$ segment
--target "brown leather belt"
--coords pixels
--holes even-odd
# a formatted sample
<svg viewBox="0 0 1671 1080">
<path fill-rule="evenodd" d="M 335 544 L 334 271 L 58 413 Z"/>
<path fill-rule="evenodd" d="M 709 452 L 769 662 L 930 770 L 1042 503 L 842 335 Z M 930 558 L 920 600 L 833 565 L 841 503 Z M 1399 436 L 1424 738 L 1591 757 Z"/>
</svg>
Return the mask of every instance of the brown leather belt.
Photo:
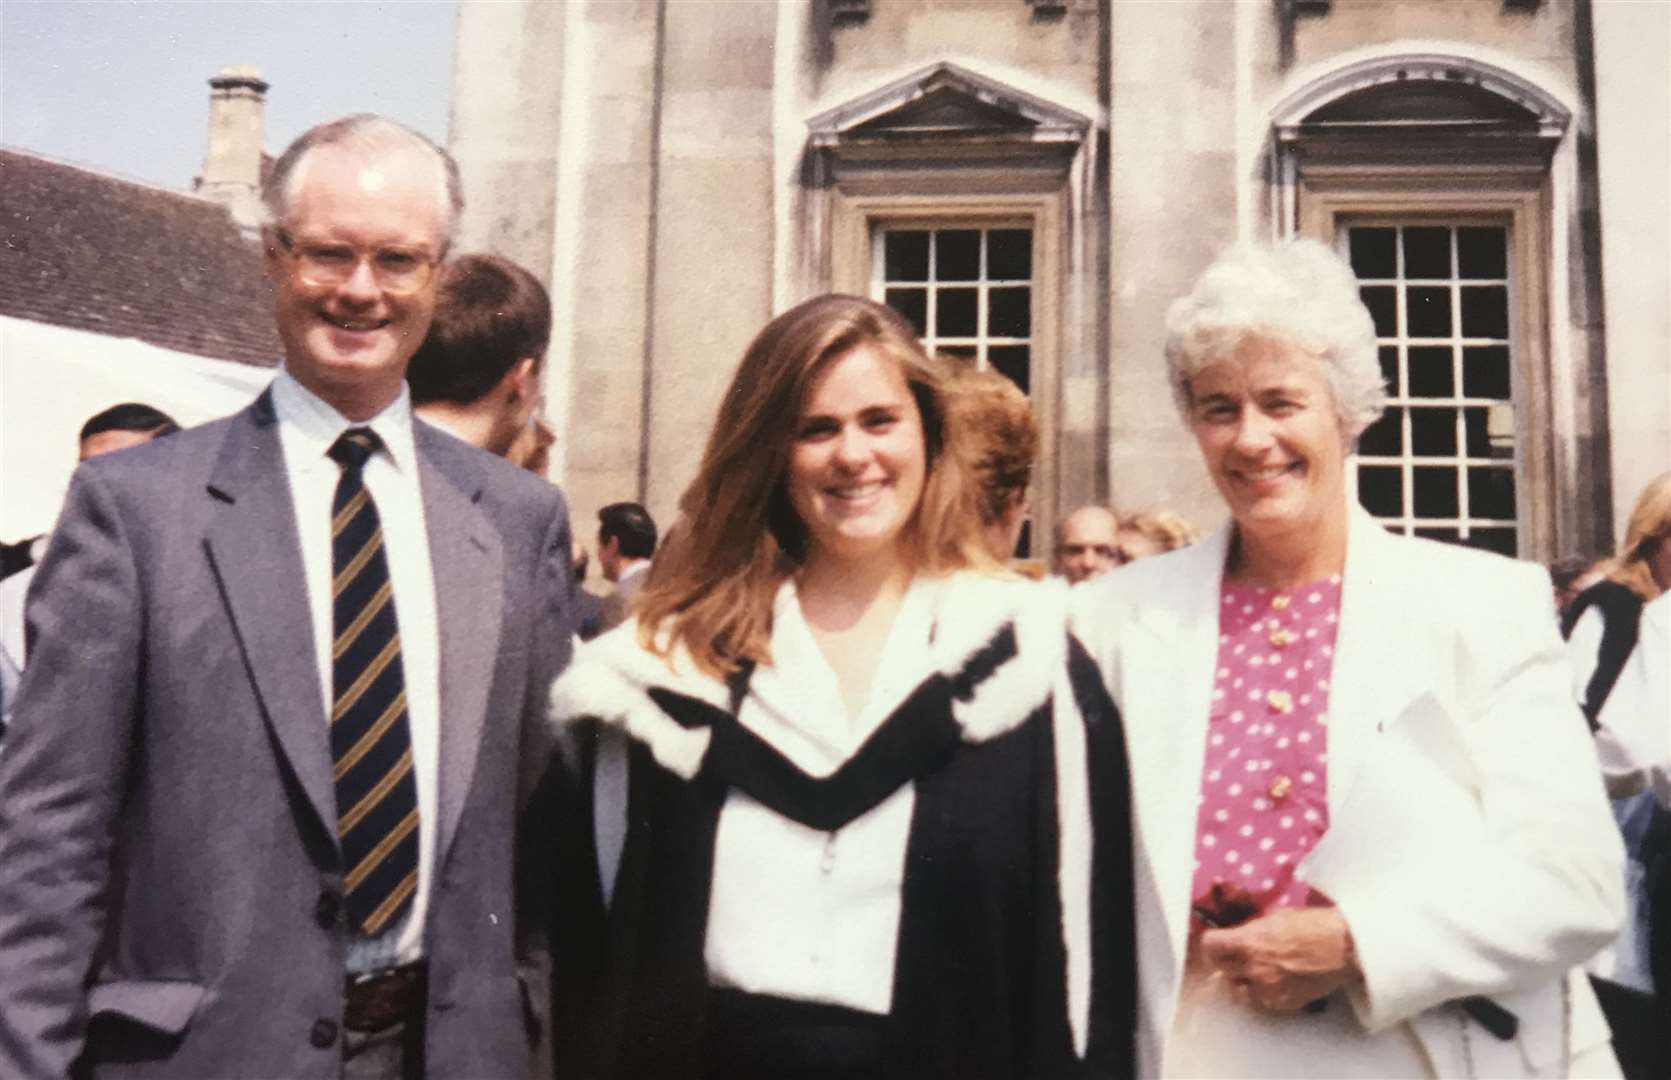
<svg viewBox="0 0 1671 1080">
<path fill-rule="evenodd" d="M 349 1030 L 362 1033 L 381 1031 L 399 1022 L 420 1019 L 426 1006 L 427 986 L 427 966 L 423 960 L 364 974 L 348 976 L 345 983 L 345 1003 L 344 1026 Z"/>
</svg>

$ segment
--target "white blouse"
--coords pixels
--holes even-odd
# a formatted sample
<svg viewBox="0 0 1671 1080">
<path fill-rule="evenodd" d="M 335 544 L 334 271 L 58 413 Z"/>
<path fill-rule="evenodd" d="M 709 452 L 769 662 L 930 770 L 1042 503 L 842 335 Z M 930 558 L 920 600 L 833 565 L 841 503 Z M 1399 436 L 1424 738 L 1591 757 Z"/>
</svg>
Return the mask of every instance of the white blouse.
<svg viewBox="0 0 1671 1080">
<path fill-rule="evenodd" d="M 734 789 L 721 810 L 716 838 L 705 955 L 710 982 L 715 986 L 884 1014 L 890 1012 L 907 842 L 914 804 L 914 785 L 907 784 L 836 833 L 821 832 L 784 818 Z M 864 707 L 856 718 L 847 714 L 836 677 L 803 617 L 793 582 L 784 584 L 776 598 L 771 646 L 774 665 L 757 669 L 753 678 L 778 680 L 781 699 L 794 703 L 787 717 L 760 707 L 750 695 L 742 703 L 738 720 L 811 776 L 829 776 L 853 754 L 922 679 L 940 582 L 918 579 L 908 588 L 881 654 Z"/>
</svg>

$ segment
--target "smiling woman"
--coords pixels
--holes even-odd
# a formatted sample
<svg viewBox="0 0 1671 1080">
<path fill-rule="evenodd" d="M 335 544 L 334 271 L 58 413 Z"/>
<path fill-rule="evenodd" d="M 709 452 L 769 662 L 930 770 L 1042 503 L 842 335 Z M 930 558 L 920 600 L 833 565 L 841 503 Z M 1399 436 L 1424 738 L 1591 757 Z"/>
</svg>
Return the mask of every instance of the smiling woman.
<svg viewBox="0 0 1671 1080">
<path fill-rule="evenodd" d="M 1617 841 L 1595 777 L 1577 764 L 1592 759 L 1548 609 L 1548 583 L 1537 568 L 1478 552 L 1389 535 L 1348 501 L 1344 461 L 1383 400 L 1373 327 L 1348 269 L 1319 243 L 1227 251 L 1169 311 L 1166 355 L 1180 410 L 1231 513 L 1231 524 L 1191 547 L 1129 566 L 1075 591 L 1072 626 L 1093 654 L 1128 729 L 1147 887 L 1137 895 L 1145 1077 L 1617 1076 L 1604 1021 L 1576 965 L 1610 937 L 1622 882 Z"/>
<path fill-rule="evenodd" d="M 630 623 L 595 641 L 553 690 L 554 712 L 570 730 L 599 731 L 595 800 L 601 886 L 612 907 L 602 992 L 588 997 L 575 1029 L 598 1032 L 600 1068 L 615 1077 L 850 1078 L 903 1075 L 1001 1079 L 1074 1075 L 1085 1057 L 1101 1061 L 1099 1076 L 1129 1076 L 1132 1021 L 1128 855 L 1122 843 L 1091 857 L 1087 716 L 1094 716 L 1106 806 L 1125 814 L 1122 740 L 1082 652 L 1071 661 L 1060 595 L 1004 572 L 988 548 L 971 481 L 947 441 L 948 371 L 926 353 L 898 314 L 865 298 L 829 295 L 805 302 L 768 323 L 748 349 L 720 409 L 701 467 Z M 1097 916 L 1113 944 L 1094 993 L 1090 955 L 1093 867 L 1106 876 Z"/>
<path fill-rule="evenodd" d="M 898 542 L 921 497 L 926 466 L 922 417 L 900 368 L 879 350 L 860 344 L 830 362 L 811 385 L 803 403 L 786 478 L 790 501 L 807 532 L 807 562 L 859 563 L 879 557 L 889 562 L 899 561 Z"/>
</svg>

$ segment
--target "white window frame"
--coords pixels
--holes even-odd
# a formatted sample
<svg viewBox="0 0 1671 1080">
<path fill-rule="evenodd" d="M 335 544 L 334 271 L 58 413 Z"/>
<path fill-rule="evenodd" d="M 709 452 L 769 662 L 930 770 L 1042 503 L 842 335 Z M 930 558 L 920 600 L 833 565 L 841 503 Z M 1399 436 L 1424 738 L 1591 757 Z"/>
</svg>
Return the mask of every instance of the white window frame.
<svg viewBox="0 0 1671 1080">
<path fill-rule="evenodd" d="M 1408 363 L 1400 360 L 1401 385 L 1388 388 L 1388 407 L 1403 410 L 1400 420 L 1402 453 L 1396 456 L 1356 454 L 1348 478 L 1349 491 L 1357 498 L 1358 466 L 1392 466 L 1401 469 L 1402 505 L 1399 516 L 1378 519 L 1412 536 L 1418 529 L 1448 529 L 1458 532 L 1465 542 L 1472 530 L 1514 527 L 1517 553 L 1524 550 L 1531 507 L 1523 487 L 1525 434 L 1517 420 L 1529 397 L 1523 388 L 1524 377 L 1518 369 L 1518 342 L 1522 336 L 1516 324 L 1516 293 L 1522 286 L 1515 276 L 1515 238 L 1511 221 L 1500 215 L 1444 218 L 1426 214 L 1413 216 L 1345 216 L 1337 222 L 1337 251 L 1349 262 L 1349 230 L 1356 227 L 1393 229 L 1397 238 L 1405 228 L 1444 227 L 1451 231 L 1451 268 L 1447 279 L 1412 278 L 1404 273 L 1402 240 L 1395 238 L 1396 277 L 1359 279 L 1363 285 L 1396 287 L 1400 327 L 1392 338 L 1378 338 L 1378 347 L 1393 346 L 1406 355 L 1410 347 L 1444 346 L 1452 351 L 1453 394 L 1448 398 L 1411 398 L 1408 393 Z M 1508 349 L 1510 396 L 1507 400 L 1513 455 L 1506 464 L 1502 459 L 1469 457 L 1462 409 L 1470 407 L 1500 408 L 1503 400 L 1466 397 L 1461 349 L 1471 345 L 1502 345 Z M 1503 285 L 1509 297 L 1507 337 L 1503 339 L 1467 338 L 1461 332 L 1461 287 Z M 1482 518 L 1469 514 L 1467 476 L 1469 467 L 1509 468 L 1514 473 L 1516 502 L 1513 522 Z M 1458 276 L 1459 246 L 1456 230 L 1472 227 L 1501 228 L 1505 235 L 1505 278 L 1496 279 L 1462 279 Z M 1406 288 L 1442 286 L 1449 290 L 1453 332 L 1443 337 L 1409 337 L 1405 310 Z M 1459 515 L 1452 518 L 1418 517 L 1414 510 L 1414 468 L 1444 467 L 1454 472 Z M 1410 410 L 1416 408 L 1455 409 L 1457 453 L 1448 456 L 1415 453 Z M 1495 430 L 1503 422 L 1493 415 L 1488 425 Z"/>
<path fill-rule="evenodd" d="M 1386 223 L 1406 225 L 1469 223 L 1504 225 L 1508 232 L 1509 307 L 1512 405 L 1514 410 L 1517 548 L 1519 558 L 1546 561 L 1555 557 L 1553 398 L 1547 336 L 1548 229 L 1540 192 L 1532 188 L 1459 191 L 1449 186 L 1463 183 L 1459 177 L 1417 172 L 1390 184 L 1383 176 L 1337 177 L 1302 182 L 1299 231 L 1344 251 L 1346 228 L 1352 225 Z M 1349 476 L 1356 497 L 1356 458 Z"/>
</svg>

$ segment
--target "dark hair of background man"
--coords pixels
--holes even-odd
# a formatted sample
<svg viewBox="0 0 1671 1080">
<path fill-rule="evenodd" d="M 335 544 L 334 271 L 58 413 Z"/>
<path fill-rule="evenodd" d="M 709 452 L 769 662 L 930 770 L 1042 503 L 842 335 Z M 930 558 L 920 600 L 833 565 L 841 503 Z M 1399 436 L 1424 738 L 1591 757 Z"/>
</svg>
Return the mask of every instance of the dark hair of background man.
<svg viewBox="0 0 1671 1080">
<path fill-rule="evenodd" d="M 78 435 L 78 441 L 85 441 L 97 435 L 113 431 L 145 432 L 157 437 L 172 434 L 180 430 L 178 424 L 167 414 L 149 405 L 131 402 L 116 405 L 97 413 L 85 422 Z"/>
<path fill-rule="evenodd" d="M 413 404 L 443 401 L 461 405 L 473 404 L 491 391 L 520 359 L 531 356 L 538 363 L 546 350 L 551 330 L 551 307 L 546 290 L 532 274 L 508 260 L 492 255 L 462 255 L 448 264 L 438 290 L 434 318 L 426 338 L 410 361 L 407 377 Z"/>
<path fill-rule="evenodd" d="M 551 336 L 551 302 L 539 280 L 507 258 L 470 255 L 453 258 L 444 271 L 434 305 L 434 320 L 405 372 L 415 406 L 439 400 L 469 406 L 495 388 L 521 357 L 530 356 L 538 363 Z"/>
<path fill-rule="evenodd" d="M 600 525 L 598 537 L 600 546 L 614 537 L 620 555 L 633 559 L 649 558 L 654 554 L 657 538 L 656 525 L 643 505 L 631 502 L 619 502 L 604 507 L 598 514 Z"/>
</svg>

